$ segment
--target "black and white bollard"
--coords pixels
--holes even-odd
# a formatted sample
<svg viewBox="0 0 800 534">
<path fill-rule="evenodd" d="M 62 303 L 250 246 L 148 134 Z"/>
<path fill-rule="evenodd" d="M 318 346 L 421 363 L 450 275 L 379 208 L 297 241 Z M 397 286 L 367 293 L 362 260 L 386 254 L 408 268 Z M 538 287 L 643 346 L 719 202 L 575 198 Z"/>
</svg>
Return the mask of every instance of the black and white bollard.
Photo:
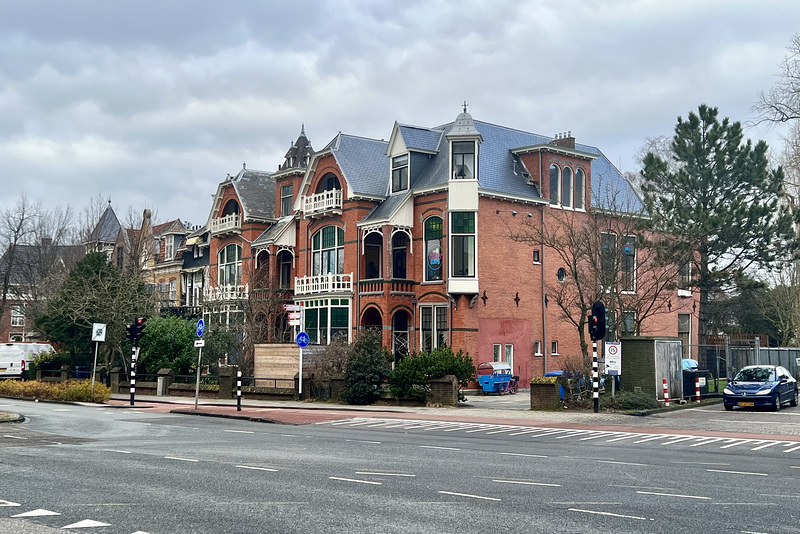
<svg viewBox="0 0 800 534">
<path fill-rule="evenodd" d="M 663 391 L 664 395 L 665 407 L 669 407 L 670 405 L 669 393 L 667 380 L 665 377 L 663 380 Z"/>
<path fill-rule="evenodd" d="M 241 396 L 242 394 L 241 389 L 241 378 L 242 374 L 240 370 L 237 370 L 237 411 L 241 411 Z"/>
<path fill-rule="evenodd" d="M 597 341 L 593 339 L 592 348 L 593 352 L 592 367 L 593 395 L 593 407 L 594 413 L 599 413 L 599 383 L 598 360 L 598 353 L 597 355 L 598 346 Z"/>
<path fill-rule="evenodd" d="M 138 347 L 132 347 L 132 356 L 130 378 L 130 405 L 133 406 L 135 401 L 135 394 L 136 372 L 137 363 L 138 355 Z"/>
<path fill-rule="evenodd" d="M 700 378 L 696 376 L 695 382 L 696 403 L 700 403 L 701 392 L 700 391 Z"/>
</svg>

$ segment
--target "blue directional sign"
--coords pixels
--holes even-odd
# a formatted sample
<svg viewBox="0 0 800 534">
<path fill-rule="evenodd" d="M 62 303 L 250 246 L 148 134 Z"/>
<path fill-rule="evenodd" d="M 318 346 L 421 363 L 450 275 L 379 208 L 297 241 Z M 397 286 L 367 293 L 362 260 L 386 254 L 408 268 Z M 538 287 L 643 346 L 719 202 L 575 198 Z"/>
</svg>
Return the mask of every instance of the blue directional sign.
<svg viewBox="0 0 800 534">
<path fill-rule="evenodd" d="M 199 319 L 197 323 L 196 332 L 196 333 L 198 337 L 202 337 L 203 334 L 205 330 L 205 324 L 203 319 Z"/>
<path fill-rule="evenodd" d="M 299 332 L 296 337 L 296 342 L 299 347 L 302 348 L 306 347 L 309 344 L 310 340 L 308 334 L 305 332 Z"/>
</svg>

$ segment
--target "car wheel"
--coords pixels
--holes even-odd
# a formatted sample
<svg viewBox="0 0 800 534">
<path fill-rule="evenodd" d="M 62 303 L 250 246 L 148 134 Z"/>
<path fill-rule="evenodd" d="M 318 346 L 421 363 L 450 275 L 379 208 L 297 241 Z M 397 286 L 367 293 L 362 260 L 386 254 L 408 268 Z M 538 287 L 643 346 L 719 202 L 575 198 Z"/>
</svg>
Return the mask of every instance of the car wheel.
<svg viewBox="0 0 800 534">
<path fill-rule="evenodd" d="M 794 407 L 798 406 L 798 390 L 797 387 L 794 391 L 793 397 L 791 401 L 790 400 L 790 405 Z"/>
<path fill-rule="evenodd" d="M 781 401 L 780 392 L 776 391 L 773 408 L 774 411 L 780 411 L 781 407 Z"/>
<path fill-rule="evenodd" d="M 725 404 L 724 403 L 724 407 L 726 411 L 731 411 L 733 409 L 733 405 Z"/>
</svg>

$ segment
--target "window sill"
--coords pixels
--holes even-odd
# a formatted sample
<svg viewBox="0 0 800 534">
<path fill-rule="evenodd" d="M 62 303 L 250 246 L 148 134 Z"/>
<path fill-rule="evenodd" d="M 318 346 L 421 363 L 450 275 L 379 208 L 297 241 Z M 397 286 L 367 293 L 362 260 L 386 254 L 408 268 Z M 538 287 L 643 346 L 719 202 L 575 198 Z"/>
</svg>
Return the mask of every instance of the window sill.
<svg viewBox="0 0 800 534">
<path fill-rule="evenodd" d="M 692 292 L 690 290 L 678 289 L 677 292 L 678 297 L 684 297 L 684 298 L 692 296 Z"/>
</svg>

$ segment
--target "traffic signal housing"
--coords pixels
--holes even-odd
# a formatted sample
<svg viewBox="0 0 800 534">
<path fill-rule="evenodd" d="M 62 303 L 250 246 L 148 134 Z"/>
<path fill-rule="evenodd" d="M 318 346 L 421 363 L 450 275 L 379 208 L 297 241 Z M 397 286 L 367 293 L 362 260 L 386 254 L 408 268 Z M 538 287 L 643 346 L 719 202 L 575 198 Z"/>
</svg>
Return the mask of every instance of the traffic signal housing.
<svg viewBox="0 0 800 534">
<path fill-rule="evenodd" d="M 136 344 L 143 334 L 146 318 L 141 317 L 134 319 L 132 323 L 126 326 L 126 337 L 132 344 Z"/>
<path fill-rule="evenodd" d="M 606 333 L 606 309 L 604 305 L 601 301 L 597 301 L 592 305 L 591 314 L 589 318 L 589 330 L 590 338 L 594 341 L 602 340 Z"/>
</svg>

